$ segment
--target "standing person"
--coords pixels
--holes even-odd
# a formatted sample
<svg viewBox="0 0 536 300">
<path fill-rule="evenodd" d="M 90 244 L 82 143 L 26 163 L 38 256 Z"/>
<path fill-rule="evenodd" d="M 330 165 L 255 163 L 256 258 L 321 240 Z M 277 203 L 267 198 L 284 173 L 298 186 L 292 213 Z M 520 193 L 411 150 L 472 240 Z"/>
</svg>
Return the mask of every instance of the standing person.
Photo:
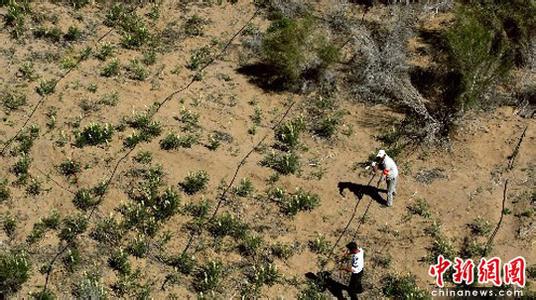
<svg viewBox="0 0 536 300">
<path fill-rule="evenodd" d="M 346 245 L 347 253 L 350 257 L 350 266 L 341 269 L 345 271 L 351 272 L 351 276 L 350 281 L 348 287 L 348 291 L 351 300 L 357 300 L 358 298 L 357 294 L 363 293 L 362 280 L 364 269 L 364 251 L 362 248 L 358 248 L 357 244 L 355 242 L 351 242 Z"/>
<path fill-rule="evenodd" d="M 391 207 L 393 204 L 393 198 L 396 193 L 396 189 L 398 177 L 398 169 L 396 164 L 392 158 L 388 156 L 384 150 L 379 150 L 379 151 L 376 157 L 377 163 L 373 163 L 373 170 L 377 171 L 378 169 L 382 171 L 382 173 L 378 182 L 378 186 L 380 185 L 381 181 L 385 179 L 387 184 L 387 206 Z"/>
</svg>

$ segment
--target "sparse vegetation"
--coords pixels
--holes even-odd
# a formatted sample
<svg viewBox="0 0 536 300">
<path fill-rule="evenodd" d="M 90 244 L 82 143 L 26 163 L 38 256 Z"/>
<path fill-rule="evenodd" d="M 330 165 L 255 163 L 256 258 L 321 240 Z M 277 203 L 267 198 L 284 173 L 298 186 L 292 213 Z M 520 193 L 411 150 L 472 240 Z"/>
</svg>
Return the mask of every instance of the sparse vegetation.
<svg viewBox="0 0 536 300">
<path fill-rule="evenodd" d="M 205 171 L 199 171 L 193 172 L 188 174 L 180 184 L 183 191 L 188 194 L 194 194 L 205 189 L 208 183 L 209 179 L 208 173 Z"/>
<path fill-rule="evenodd" d="M 104 144 L 108 144 L 113 136 L 114 131 L 113 126 L 107 123 L 102 124 L 96 123 L 90 123 L 80 132 L 75 132 L 75 145 L 78 147 L 83 147 L 88 145 L 93 146 Z"/>
<path fill-rule="evenodd" d="M 432 299 L 425 291 L 421 289 L 417 286 L 415 276 L 407 274 L 402 276 L 398 275 L 390 275 L 386 276 L 383 280 L 383 286 L 382 290 L 384 295 L 390 297 L 397 297 L 400 299 Z"/>
<path fill-rule="evenodd" d="M 265 157 L 261 163 L 263 166 L 267 166 L 271 168 L 284 175 L 293 174 L 297 172 L 299 168 L 299 159 L 297 155 L 293 152 L 272 152 L 265 156 Z"/>
<path fill-rule="evenodd" d="M 27 253 L 22 250 L 10 250 L 12 251 L 0 253 L 0 292 L 5 295 L 9 295 L 18 291 L 21 287 L 29 278 L 31 274 L 29 274 L 31 266 Z"/>
</svg>

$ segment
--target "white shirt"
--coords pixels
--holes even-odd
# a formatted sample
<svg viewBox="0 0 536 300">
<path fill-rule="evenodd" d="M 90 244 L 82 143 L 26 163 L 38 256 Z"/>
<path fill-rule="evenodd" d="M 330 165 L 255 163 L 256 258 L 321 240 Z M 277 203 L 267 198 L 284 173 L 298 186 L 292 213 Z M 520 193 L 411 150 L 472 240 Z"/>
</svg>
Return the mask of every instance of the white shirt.
<svg viewBox="0 0 536 300">
<path fill-rule="evenodd" d="M 383 162 L 384 167 L 383 174 L 387 176 L 388 179 L 393 179 L 397 177 L 398 175 L 398 169 L 396 164 L 392 158 L 387 155 L 385 155 Z"/>
<path fill-rule="evenodd" d="M 361 272 L 363 270 L 364 266 L 364 251 L 362 248 L 358 248 L 358 252 L 351 255 L 351 269 L 352 273 L 356 274 Z"/>
</svg>

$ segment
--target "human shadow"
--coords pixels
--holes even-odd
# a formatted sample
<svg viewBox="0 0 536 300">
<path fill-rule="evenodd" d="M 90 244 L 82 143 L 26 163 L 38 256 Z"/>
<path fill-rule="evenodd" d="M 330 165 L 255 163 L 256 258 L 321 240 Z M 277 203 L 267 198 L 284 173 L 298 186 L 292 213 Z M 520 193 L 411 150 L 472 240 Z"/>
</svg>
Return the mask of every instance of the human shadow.
<svg viewBox="0 0 536 300">
<path fill-rule="evenodd" d="M 343 290 L 347 290 L 347 286 L 335 280 L 331 277 L 331 272 L 324 271 L 317 274 L 311 272 L 305 273 L 305 277 L 315 283 L 320 287 L 322 291 L 327 289 L 335 298 L 340 300 L 342 299 L 346 299 L 343 294 Z"/>
<path fill-rule="evenodd" d="M 350 191 L 360 200 L 362 199 L 364 195 L 367 195 L 377 202 L 381 204 L 386 204 L 386 200 L 379 193 L 387 193 L 387 190 L 374 187 L 374 186 L 358 184 L 350 182 L 339 182 L 338 184 L 339 194 L 343 195 L 344 190 L 348 189 Z"/>
</svg>

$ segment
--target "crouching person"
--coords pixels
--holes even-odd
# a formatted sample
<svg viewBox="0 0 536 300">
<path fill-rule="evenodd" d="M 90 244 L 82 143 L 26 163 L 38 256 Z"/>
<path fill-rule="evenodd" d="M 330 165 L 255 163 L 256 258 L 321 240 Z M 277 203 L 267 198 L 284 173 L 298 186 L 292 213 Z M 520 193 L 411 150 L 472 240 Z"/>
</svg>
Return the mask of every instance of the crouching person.
<svg viewBox="0 0 536 300">
<path fill-rule="evenodd" d="M 346 245 L 348 255 L 350 256 L 350 265 L 341 269 L 345 271 L 351 272 L 351 276 L 350 281 L 348 287 L 348 292 L 351 300 L 358 299 L 358 294 L 363 293 L 362 280 L 364 269 L 364 251 L 362 248 L 358 248 L 357 244 L 355 242 L 351 242 Z"/>
</svg>

